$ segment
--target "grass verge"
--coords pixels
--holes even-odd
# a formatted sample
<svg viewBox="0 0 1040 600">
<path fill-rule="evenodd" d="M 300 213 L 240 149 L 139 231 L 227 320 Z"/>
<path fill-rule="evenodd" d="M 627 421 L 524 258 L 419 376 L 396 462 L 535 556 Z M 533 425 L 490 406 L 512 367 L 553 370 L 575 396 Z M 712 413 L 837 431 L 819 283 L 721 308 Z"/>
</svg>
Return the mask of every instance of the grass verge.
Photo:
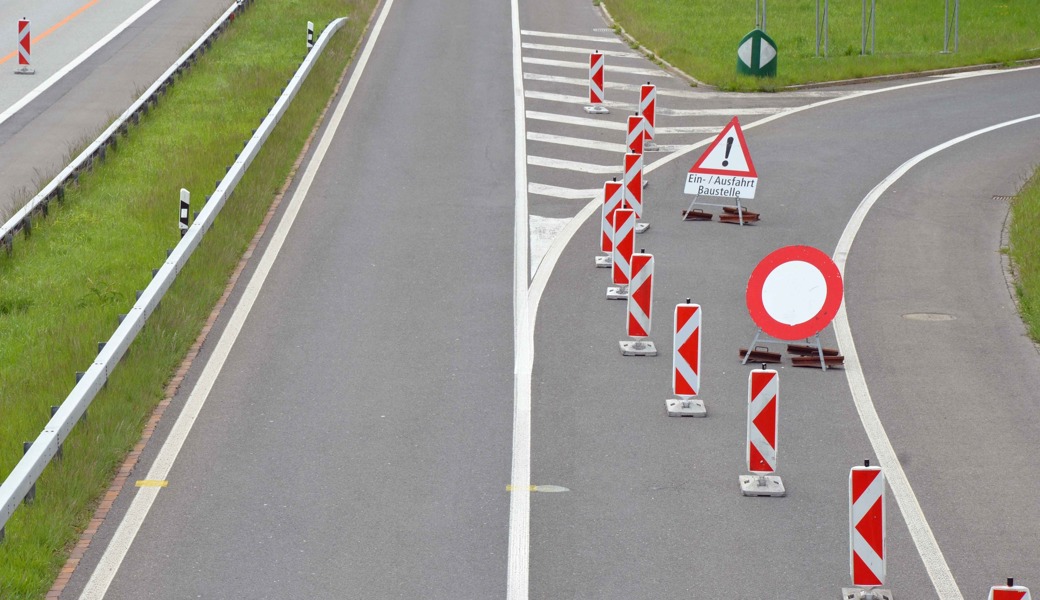
<svg viewBox="0 0 1040 600">
<path fill-rule="evenodd" d="M 93 362 L 98 342 L 112 335 L 119 312 L 124 314 L 179 237 L 176 225 L 178 188 L 189 188 L 196 203 L 211 191 L 298 66 L 304 53 L 303 24 L 311 19 L 319 32 L 331 19 L 349 14 L 351 21 L 337 35 L 198 249 L 92 406 L 87 420 L 78 425 L 64 446 L 64 458 L 53 462 L 38 483 L 35 503 L 19 508 L 7 525 L 7 538 L 0 546 L 0 599 L 41 598 L 47 591 L 121 461 L 137 441 L 148 415 L 162 398 L 164 386 L 197 335 L 305 143 L 362 33 L 377 0 L 296 0 L 292 2 L 260 1 L 247 10 L 215 45 L 105 161 L 68 192 L 64 205 L 52 209 L 50 218 L 34 227 L 32 237 L 16 244 L 13 257 L 0 260 L 0 456 L 0 477 L 6 477 L 21 456 L 21 442 L 35 439 L 49 418 L 49 406 L 61 403 L 74 384 L 74 373 Z"/>
<path fill-rule="evenodd" d="M 654 0 L 605 0 L 604 4 L 619 24 L 647 48 L 679 68 L 702 81 L 731 90 L 775 90 L 789 85 L 989 63 L 1005 63 L 1040 56 L 1040 14 L 1033 0 L 981 0 L 960 3 L 959 46 L 957 53 L 941 54 L 944 41 L 944 3 L 940 0 L 877 1 L 875 54 L 861 57 L 862 2 L 829 2 L 829 57 L 816 58 L 816 0 L 786 0 L 768 3 L 767 31 L 778 46 L 778 76 L 772 80 L 736 75 L 737 44 L 755 25 L 755 1 L 746 0 L 736 3 L 726 0 Z M 954 48 L 951 33 L 949 47 Z"/>
<path fill-rule="evenodd" d="M 1019 302 L 1019 307 L 1031 338 L 1040 344 L 1040 169 L 1038 169 L 1016 197 L 1012 209 L 1012 219 L 1009 233 L 1010 253 L 1016 278 L 1015 287 Z"/>
</svg>

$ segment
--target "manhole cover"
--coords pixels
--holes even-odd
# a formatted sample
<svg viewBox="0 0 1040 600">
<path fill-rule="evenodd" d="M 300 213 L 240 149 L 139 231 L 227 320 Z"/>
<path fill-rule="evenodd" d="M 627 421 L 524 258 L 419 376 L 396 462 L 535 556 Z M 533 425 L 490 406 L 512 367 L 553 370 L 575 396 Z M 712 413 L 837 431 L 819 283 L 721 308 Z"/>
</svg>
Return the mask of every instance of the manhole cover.
<svg viewBox="0 0 1040 600">
<path fill-rule="evenodd" d="M 903 318 L 910 320 L 923 321 L 946 321 L 955 320 L 956 317 L 952 315 L 943 313 L 910 313 L 903 315 Z"/>
</svg>

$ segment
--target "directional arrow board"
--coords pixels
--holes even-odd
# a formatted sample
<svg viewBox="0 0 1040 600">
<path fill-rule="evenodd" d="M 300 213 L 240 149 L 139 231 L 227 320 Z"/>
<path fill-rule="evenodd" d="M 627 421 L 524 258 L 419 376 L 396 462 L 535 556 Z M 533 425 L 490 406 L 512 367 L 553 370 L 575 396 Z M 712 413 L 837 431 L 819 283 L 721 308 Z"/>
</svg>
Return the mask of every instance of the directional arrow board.
<svg viewBox="0 0 1040 600">
<path fill-rule="evenodd" d="M 750 199 L 754 199 L 758 180 L 756 171 L 738 120 L 735 116 L 723 129 L 719 135 L 692 167 L 687 176 L 684 192 L 691 195 Z"/>
</svg>

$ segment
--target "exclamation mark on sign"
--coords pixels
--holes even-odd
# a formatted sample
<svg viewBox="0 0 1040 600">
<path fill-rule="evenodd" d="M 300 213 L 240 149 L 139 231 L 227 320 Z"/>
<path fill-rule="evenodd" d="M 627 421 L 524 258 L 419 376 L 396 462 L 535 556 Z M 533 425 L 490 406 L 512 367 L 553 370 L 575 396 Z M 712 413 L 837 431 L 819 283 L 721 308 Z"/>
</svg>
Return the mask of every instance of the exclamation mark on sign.
<svg viewBox="0 0 1040 600">
<path fill-rule="evenodd" d="M 722 162 L 722 166 L 725 167 L 729 164 L 728 158 L 730 154 L 734 140 L 732 136 L 727 138 L 727 141 L 725 153 L 725 158 Z"/>
</svg>

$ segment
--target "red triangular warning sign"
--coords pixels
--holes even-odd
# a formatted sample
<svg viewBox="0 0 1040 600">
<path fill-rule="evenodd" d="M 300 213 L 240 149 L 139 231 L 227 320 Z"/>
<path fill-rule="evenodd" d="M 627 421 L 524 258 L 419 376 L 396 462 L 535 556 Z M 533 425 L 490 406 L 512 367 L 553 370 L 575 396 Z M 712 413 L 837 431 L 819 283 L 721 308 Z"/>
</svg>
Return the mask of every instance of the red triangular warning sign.
<svg viewBox="0 0 1040 600">
<path fill-rule="evenodd" d="M 705 152 L 690 169 L 690 173 L 731 176 L 753 177 L 757 179 L 757 173 L 753 164 L 738 118 L 734 117 L 723 129 L 716 139 L 711 143 Z"/>
</svg>

